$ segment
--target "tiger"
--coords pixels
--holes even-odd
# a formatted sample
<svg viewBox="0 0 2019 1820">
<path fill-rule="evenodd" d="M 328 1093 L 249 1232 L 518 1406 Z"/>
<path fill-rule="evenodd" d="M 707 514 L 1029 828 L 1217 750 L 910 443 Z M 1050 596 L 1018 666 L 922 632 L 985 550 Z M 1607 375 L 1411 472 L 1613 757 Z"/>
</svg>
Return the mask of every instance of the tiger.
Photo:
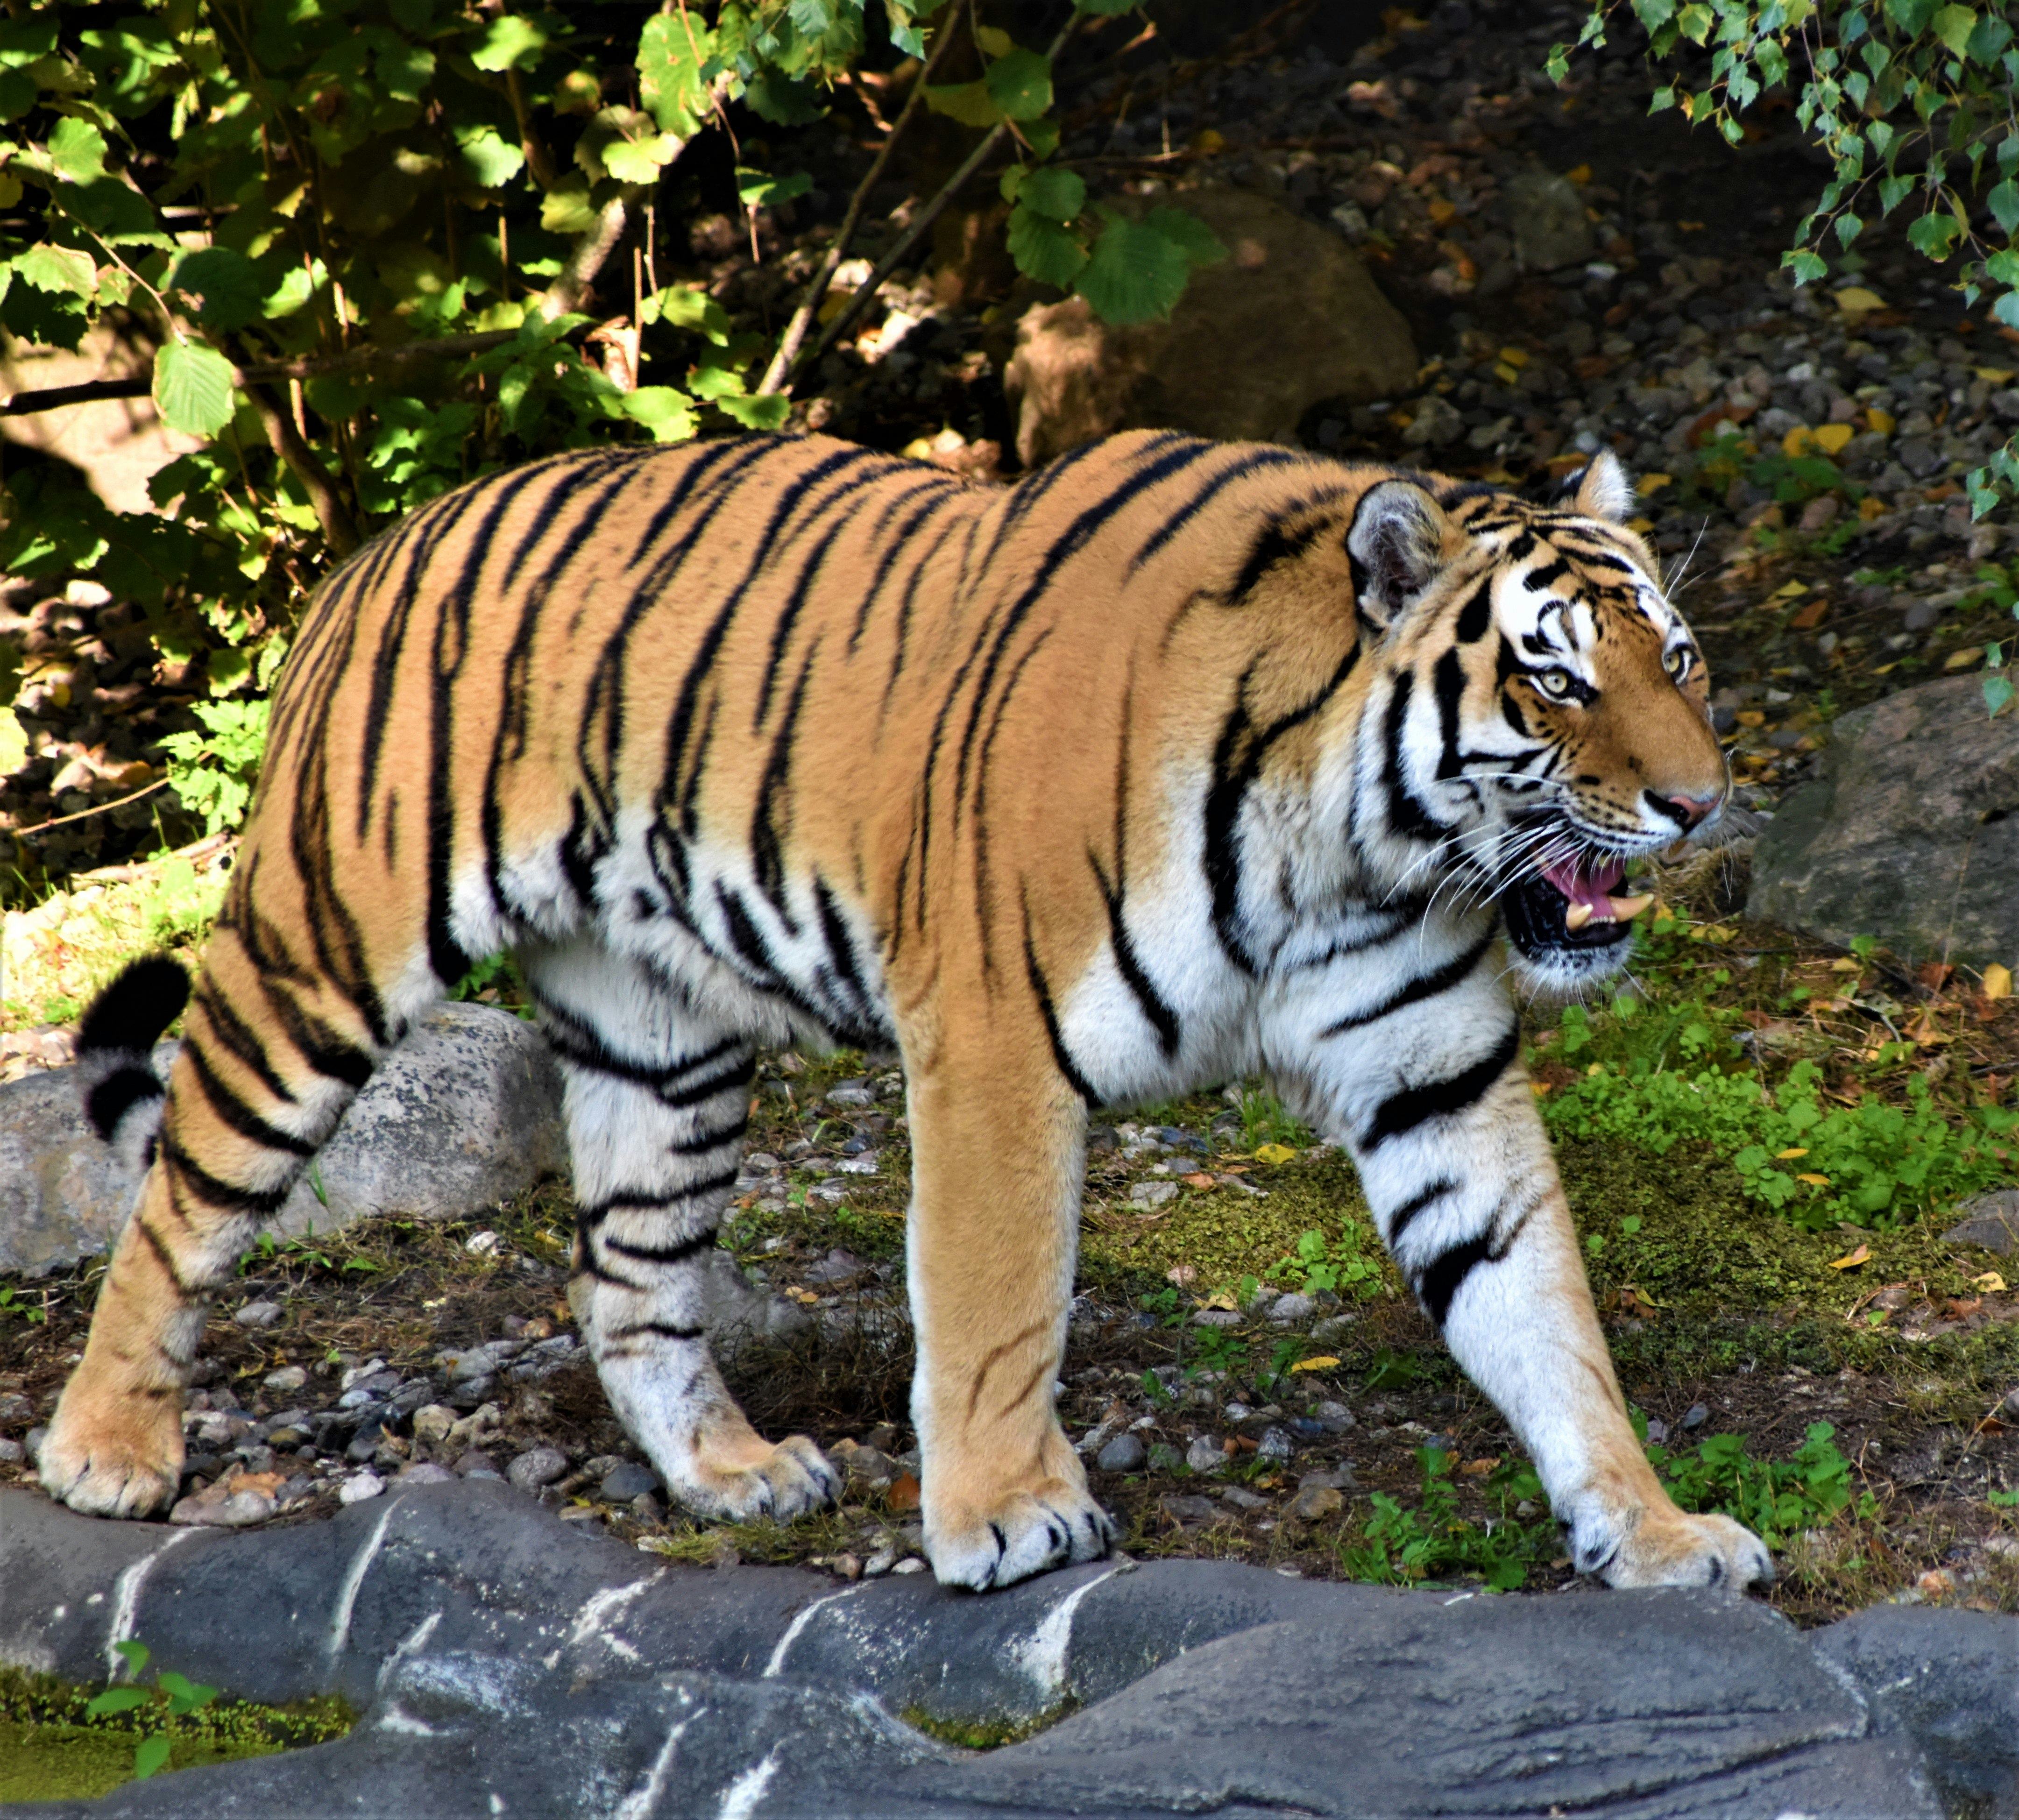
<svg viewBox="0 0 2019 1820">
<path fill-rule="evenodd" d="M 402 1034 L 483 957 L 509 952 L 560 1066 L 576 1205 L 569 1303 L 612 1409 L 682 1506 L 706 1519 L 796 1518 L 837 1496 L 836 1471 L 810 1438 L 763 1438 L 727 1390 L 703 1329 L 705 1265 L 735 1188 L 760 1048 L 894 1051 L 902 1063 L 914 1184 L 905 1227 L 925 1554 L 941 1583 L 980 1591 L 1108 1553 L 1118 1535 L 1057 1416 L 1091 1113 L 1260 1073 L 1353 1158 L 1381 1238 L 1427 1317 L 1530 1455 L 1579 1570 L 1615 1587 L 1767 1580 L 1771 1557 L 1734 1521 L 1677 1509 L 1637 1445 L 1593 1307 L 1562 1187 L 1523 1066 L 1517 997 L 1588 995 L 1622 969 L 1643 896 L 1625 886 L 1628 863 L 1711 826 L 1731 786 L 1709 717 L 1704 660 L 1629 517 L 1633 485 L 1604 451 L 1547 505 L 1478 482 L 1163 430 L 1092 443 L 1004 487 L 811 434 L 578 450 L 480 479 L 422 506 L 335 571 L 309 603 L 274 695 L 263 769 L 193 994 L 172 959 L 143 959 L 112 984 L 82 1025 L 79 1061 L 94 1123 L 150 1160 L 38 1465 L 45 1489 L 80 1512 L 136 1517 L 173 1499 L 183 1459 L 179 1412 L 210 1296 Z M 147 1051 L 179 1012 L 187 1032 L 163 1089 Z"/>
</svg>

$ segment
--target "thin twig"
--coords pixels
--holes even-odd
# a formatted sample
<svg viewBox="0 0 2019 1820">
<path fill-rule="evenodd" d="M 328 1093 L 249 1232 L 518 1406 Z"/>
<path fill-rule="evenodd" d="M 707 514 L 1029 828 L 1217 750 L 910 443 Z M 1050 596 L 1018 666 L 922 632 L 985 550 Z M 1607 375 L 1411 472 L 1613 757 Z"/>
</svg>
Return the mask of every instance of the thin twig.
<svg viewBox="0 0 2019 1820">
<path fill-rule="evenodd" d="M 934 197 L 915 214 L 912 221 L 865 283 L 827 327 L 807 356 L 807 364 L 813 364 L 844 336 L 876 296 L 879 289 L 961 188 L 989 157 L 1010 131 L 1007 119 L 998 122 Z M 1054 62 L 1074 30 L 1078 15 L 1074 14 L 1060 31 L 1046 53 L 1048 63 Z"/>
<path fill-rule="evenodd" d="M 353 553 L 360 542 L 354 521 L 333 480 L 299 433 L 293 421 L 263 385 L 248 382 L 242 387 L 259 419 L 276 455 L 299 480 L 309 496 L 332 552 L 340 559 Z"/>
<path fill-rule="evenodd" d="M 845 218 L 788 324 L 756 392 L 761 396 L 788 389 L 788 379 L 807 333 L 860 223 L 871 192 L 883 177 L 901 137 L 924 100 L 926 87 L 956 35 L 954 18 L 950 13 L 896 121 L 885 128 L 886 137 L 868 173 L 853 194 Z"/>
<path fill-rule="evenodd" d="M 2 831 L 11 838 L 18 839 L 102 814 L 168 788 L 169 781 L 163 778 L 127 796 L 83 810 L 52 819 L 28 827 Z"/>
</svg>

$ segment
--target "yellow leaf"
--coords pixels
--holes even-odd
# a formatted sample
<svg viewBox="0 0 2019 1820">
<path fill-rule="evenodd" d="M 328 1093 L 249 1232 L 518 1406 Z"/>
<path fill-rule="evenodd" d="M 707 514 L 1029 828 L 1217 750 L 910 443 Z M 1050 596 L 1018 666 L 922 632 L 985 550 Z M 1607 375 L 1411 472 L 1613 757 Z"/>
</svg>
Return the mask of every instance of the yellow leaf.
<svg viewBox="0 0 2019 1820">
<path fill-rule="evenodd" d="M 1651 531 L 1655 528 L 1653 521 L 1644 517 L 1637 517 L 1627 521 L 1627 528 L 1637 533 L 1644 534 Z"/>
<path fill-rule="evenodd" d="M 1869 1260 L 1871 1255 L 1869 1245 L 1861 1244 L 1851 1253 L 1835 1260 L 1831 1260 L 1828 1267 L 1834 1270 L 1844 1270 L 1862 1263 Z"/>
<path fill-rule="evenodd" d="M 1575 185 L 1582 186 L 1590 183 L 1593 177 L 1592 167 L 1588 164 L 1581 164 L 1565 173 L 1566 180 Z"/>
<path fill-rule="evenodd" d="M 1308 1372 L 1337 1367 L 1340 1361 L 1337 1357 L 1331 1355 L 1320 1355 L 1299 1361 L 1290 1367 L 1292 1372 Z"/>
<path fill-rule="evenodd" d="M 1828 455 L 1835 455 L 1846 446 L 1855 433 L 1853 426 L 1847 422 L 1830 422 L 1820 426 L 1814 433 L 1814 441 Z"/>
<path fill-rule="evenodd" d="M 1808 1147 L 1803 1147 L 1785 1149 L 1776 1155 L 1776 1160 L 1787 1160 L 1802 1157 L 1809 1154 Z"/>
<path fill-rule="evenodd" d="M 1545 1097 L 1550 1089 L 1550 1083 L 1542 1081 L 1536 1081 L 1531 1080 L 1530 1083 L 1531 1093 L 1537 1098 Z"/>
<path fill-rule="evenodd" d="M 1520 376 L 1519 371 L 1513 364 L 1503 361 L 1497 364 L 1493 369 L 1494 375 L 1504 385 L 1511 386 L 1517 382 Z"/>
<path fill-rule="evenodd" d="M 1253 1154 L 1256 1161 L 1270 1165 L 1283 1165 L 1294 1159 L 1298 1153 L 1292 1148 L 1281 1144 L 1271 1143 L 1259 1146 Z"/>
<path fill-rule="evenodd" d="M 786 1289 L 785 1293 L 789 1298 L 803 1305 L 811 1305 L 817 1303 L 819 1298 L 814 1292 L 799 1286 L 791 1286 Z"/>
<path fill-rule="evenodd" d="M 1808 592 L 1808 584 L 1798 580 L 1792 580 L 1777 589 L 1771 598 L 1778 600 L 1792 599 Z M 1795 435 L 1796 432 L 1790 431 L 1789 435 Z M 1810 433 L 1805 430 L 1800 433 L 1805 434 Z"/>
<path fill-rule="evenodd" d="M 1964 647 L 1951 653 L 1944 663 L 1944 670 L 1955 670 L 1964 668 L 1981 658 L 1983 653 L 1982 647 L 1972 646 Z"/>
<path fill-rule="evenodd" d="M 1995 1271 L 1988 1271 L 1972 1279 L 1972 1287 L 1987 1292 L 2000 1293 L 2007 1292 L 2007 1285 L 2001 1275 Z"/>
<path fill-rule="evenodd" d="M 1868 407 L 1865 414 L 1868 428 L 1879 433 L 1890 435 L 1896 426 L 1897 420 L 1891 413 L 1877 407 Z"/>
<path fill-rule="evenodd" d="M 1198 1305 L 1202 1309 L 1237 1311 L 1236 1305 L 1231 1293 L 1223 1291 L 1201 1302 Z"/>
<path fill-rule="evenodd" d="M 1863 963 L 1854 958 L 1843 957 L 1831 963 L 1831 970 L 1838 973 L 1854 973 L 1861 971 Z"/>
<path fill-rule="evenodd" d="M 1784 455 L 1791 459 L 1800 458 L 1809 453 L 1815 442 L 1814 432 L 1807 426 L 1798 425 L 1787 431 L 1782 439 L 1782 447 Z"/>
<path fill-rule="evenodd" d="M 1673 477 L 1665 473 L 1656 472 L 1642 475 L 1637 483 L 1637 490 L 1643 497 L 1673 484 Z"/>
<path fill-rule="evenodd" d="M 1202 154 L 1211 155 L 1224 150 L 1227 142 L 1221 133 L 1208 127 L 1194 135 L 1191 143 L 1194 148 Z"/>
<path fill-rule="evenodd" d="M 1518 368 L 1524 367 L 1531 357 L 1527 351 L 1517 346 L 1509 346 L 1500 348 L 1498 357 L 1502 362 Z"/>
<path fill-rule="evenodd" d="M 1818 1173 L 1805 1173 L 1796 1175 L 1796 1180 L 1812 1185 L 1822 1186 L 1830 1185 L 1830 1177 Z"/>
<path fill-rule="evenodd" d="M 1979 366 L 1973 369 L 1975 376 L 1995 385 L 2002 386 L 2009 385 L 2016 375 L 2013 370 L 1987 366 Z"/>
<path fill-rule="evenodd" d="M 2001 963 L 1994 963 L 1985 968 L 1982 975 L 1982 995 L 1988 999 L 2001 999 L 2011 996 L 2013 988 L 2013 975 L 2010 970 Z"/>
<path fill-rule="evenodd" d="M 1873 291 L 1861 286 L 1848 286 L 1835 293 L 1835 299 L 1840 310 L 1847 315 L 1858 316 L 1887 308 L 1884 300 Z"/>
</svg>

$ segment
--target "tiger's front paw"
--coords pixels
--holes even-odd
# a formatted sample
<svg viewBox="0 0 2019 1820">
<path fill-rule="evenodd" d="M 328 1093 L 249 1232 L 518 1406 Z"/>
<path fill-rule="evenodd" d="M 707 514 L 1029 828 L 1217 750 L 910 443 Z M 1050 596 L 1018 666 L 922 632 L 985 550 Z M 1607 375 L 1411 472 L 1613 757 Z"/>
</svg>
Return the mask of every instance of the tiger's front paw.
<svg viewBox="0 0 2019 1820">
<path fill-rule="evenodd" d="M 36 1460 L 40 1484 L 53 1497 L 85 1514 L 128 1518 L 145 1516 L 172 1502 L 179 1485 L 184 1454 L 179 1395 L 144 1398 L 129 1394 L 93 1399 L 81 1377 L 67 1387 Z"/>
<path fill-rule="evenodd" d="M 1579 1513 L 1570 1525 L 1571 1550 L 1575 1568 L 1617 1589 L 1666 1586 L 1728 1586 L 1742 1590 L 1754 1583 L 1771 1583 L 1776 1577 L 1771 1556 L 1758 1536 L 1724 1515 L 1693 1515 L 1671 1507 L 1620 1512 L 1589 1509 Z"/>
<path fill-rule="evenodd" d="M 1109 1551 L 1117 1536 L 1116 1525 L 1083 1485 L 1053 1478 L 1029 1491 L 1016 1490 L 977 1508 L 944 1508 L 927 1492 L 924 1532 L 925 1550 L 940 1584 L 979 1591 L 992 1590 L 1055 1568 L 1099 1559 Z"/>
<path fill-rule="evenodd" d="M 805 1436 L 794 1436 L 760 1451 L 738 1449 L 735 1458 L 711 1459 L 705 1452 L 687 1463 L 683 1469 L 662 1470 L 672 1496 L 691 1512 L 713 1520 L 739 1522 L 767 1517 L 785 1522 L 835 1502 L 841 1488 L 839 1475 L 814 1442 Z"/>
</svg>

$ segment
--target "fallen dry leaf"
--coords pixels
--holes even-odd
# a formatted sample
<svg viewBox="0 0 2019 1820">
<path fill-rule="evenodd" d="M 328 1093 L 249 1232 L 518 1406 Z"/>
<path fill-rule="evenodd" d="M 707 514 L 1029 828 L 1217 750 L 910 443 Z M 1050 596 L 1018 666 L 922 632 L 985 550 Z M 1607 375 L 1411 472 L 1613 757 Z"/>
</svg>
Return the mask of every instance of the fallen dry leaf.
<svg viewBox="0 0 2019 1820">
<path fill-rule="evenodd" d="M 1202 1172 L 1187 1175 L 1181 1179 L 1184 1184 L 1196 1189 L 1209 1189 L 1216 1185 L 1214 1177 L 1209 1173 Z"/>
<path fill-rule="evenodd" d="M 2007 1285 L 2002 1276 L 1995 1271 L 1988 1271 L 1972 1279 L 1972 1287 L 1989 1293 L 2006 1293 Z"/>
<path fill-rule="evenodd" d="M 2012 996 L 2013 976 L 2010 970 L 2001 963 L 1994 963 L 1985 968 L 1981 976 L 1981 995 L 1988 999 L 1996 1000 Z"/>
<path fill-rule="evenodd" d="M 1332 1355 L 1319 1355 L 1301 1360 L 1292 1364 L 1290 1369 L 1292 1372 L 1308 1372 L 1334 1368 L 1339 1365 L 1339 1358 Z"/>
<path fill-rule="evenodd" d="M 906 1511 L 918 1509 L 921 1503 L 920 1482 L 915 1475 L 907 1472 L 892 1482 L 886 1495 L 886 1505 L 894 1511 Z"/>
<path fill-rule="evenodd" d="M 1499 1463 L 1497 1458 L 1486 1457 L 1463 1463 L 1458 1469 L 1462 1475 L 1473 1477 L 1484 1476 L 1492 1472 Z"/>
<path fill-rule="evenodd" d="M 1266 1164 L 1279 1166 L 1295 1159 L 1297 1153 L 1294 1148 L 1281 1144 L 1270 1143 L 1258 1147 L 1253 1154 L 1256 1160 Z"/>
<path fill-rule="evenodd" d="M 1861 1264 L 1869 1260 L 1872 1254 L 1869 1245 L 1861 1244 L 1852 1252 L 1836 1260 L 1831 1260 L 1828 1267 L 1834 1270 L 1844 1270 Z"/>
</svg>

